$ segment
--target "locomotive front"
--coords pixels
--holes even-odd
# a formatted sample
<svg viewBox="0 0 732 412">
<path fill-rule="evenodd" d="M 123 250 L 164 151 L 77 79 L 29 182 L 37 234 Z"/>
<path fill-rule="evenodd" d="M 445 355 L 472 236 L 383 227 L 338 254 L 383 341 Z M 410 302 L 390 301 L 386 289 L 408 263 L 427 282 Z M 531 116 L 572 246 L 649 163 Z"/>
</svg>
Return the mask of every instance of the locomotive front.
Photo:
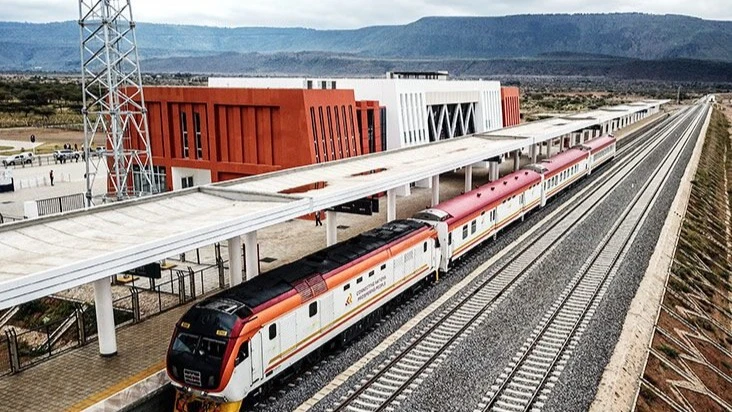
<svg viewBox="0 0 732 412">
<path fill-rule="evenodd" d="M 252 388 L 251 376 L 250 343 L 244 327 L 252 312 L 237 302 L 206 301 L 194 306 L 186 312 L 177 324 L 167 353 L 166 364 L 167 373 L 177 390 L 175 410 L 180 412 L 201 411 L 238 411 L 242 401 Z"/>
</svg>

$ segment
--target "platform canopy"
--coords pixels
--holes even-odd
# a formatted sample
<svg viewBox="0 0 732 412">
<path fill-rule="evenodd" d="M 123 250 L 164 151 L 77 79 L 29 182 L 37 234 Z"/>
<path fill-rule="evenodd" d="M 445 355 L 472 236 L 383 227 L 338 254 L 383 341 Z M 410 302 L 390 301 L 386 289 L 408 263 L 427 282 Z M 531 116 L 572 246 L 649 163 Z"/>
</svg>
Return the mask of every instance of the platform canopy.
<svg viewBox="0 0 732 412">
<path fill-rule="evenodd" d="M 0 310 L 106 277 L 194 249 L 238 236 L 317 211 L 355 200 L 515 151 L 550 135 L 557 136 L 597 124 L 597 120 L 574 120 L 551 119 L 506 129 L 513 138 L 502 140 L 490 134 L 468 136 L 428 144 L 218 183 L 51 216 L 0 225 Z M 626 109 L 610 112 L 615 119 L 641 107 L 631 106 Z"/>
<path fill-rule="evenodd" d="M 638 113 L 647 112 L 669 102 L 666 100 L 644 100 L 624 105 L 606 107 L 588 112 L 569 115 L 557 115 L 544 119 L 480 134 L 482 136 L 497 139 L 533 139 L 532 143 L 539 143 L 554 139 L 568 134 L 597 126 Z"/>
</svg>

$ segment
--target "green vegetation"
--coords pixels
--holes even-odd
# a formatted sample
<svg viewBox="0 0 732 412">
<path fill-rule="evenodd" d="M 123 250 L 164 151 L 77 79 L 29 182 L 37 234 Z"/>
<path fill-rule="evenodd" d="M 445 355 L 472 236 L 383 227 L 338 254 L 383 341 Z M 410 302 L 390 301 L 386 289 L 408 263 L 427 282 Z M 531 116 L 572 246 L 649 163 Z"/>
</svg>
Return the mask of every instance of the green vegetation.
<svg viewBox="0 0 732 412">
<path fill-rule="evenodd" d="M 659 348 L 659 350 L 668 356 L 669 358 L 674 359 L 678 358 L 679 354 L 679 353 L 676 349 L 665 344 L 662 344 Z"/>
<path fill-rule="evenodd" d="M 68 301 L 51 298 L 42 298 L 21 305 L 19 310 L 13 318 L 12 324 L 18 326 L 28 329 L 32 329 L 63 320 L 70 316 L 75 310 L 77 306 L 73 303 Z"/>
<path fill-rule="evenodd" d="M 57 78 L 32 77 L 27 79 L 16 79 L 10 78 L 0 79 L 0 128 L 37 126 L 59 126 L 78 125 L 82 124 L 81 108 L 82 104 L 82 97 L 80 84 L 75 81 L 64 80 Z"/>
</svg>

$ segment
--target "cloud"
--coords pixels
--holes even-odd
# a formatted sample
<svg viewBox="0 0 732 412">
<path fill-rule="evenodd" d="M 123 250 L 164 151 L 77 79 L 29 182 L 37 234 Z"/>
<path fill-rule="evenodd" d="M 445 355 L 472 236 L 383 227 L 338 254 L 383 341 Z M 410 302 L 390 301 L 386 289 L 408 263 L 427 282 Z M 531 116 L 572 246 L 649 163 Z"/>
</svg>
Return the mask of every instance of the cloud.
<svg viewBox="0 0 732 412">
<path fill-rule="evenodd" d="M 296 26 L 328 29 L 353 28 L 375 25 L 405 24 L 426 16 L 493 16 L 517 14 L 555 13 L 642 12 L 661 14 L 685 14 L 714 20 L 732 20 L 732 9 L 728 5 L 728 0 L 666 0 L 662 2 L 655 0 L 587 0 L 579 2 L 568 0 L 497 0 L 490 2 L 482 0 L 456 0 L 449 2 L 442 0 L 373 0 L 369 2 L 334 0 L 320 0 L 316 2 L 303 2 L 299 0 L 276 0 L 262 1 L 220 0 L 198 1 L 162 0 L 146 1 L 132 0 L 136 21 L 183 24 L 199 24 L 221 26 Z M 4 10 L 1 20 L 42 22 L 78 19 L 78 3 L 66 0 L 0 0 L 0 10 Z"/>
</svg>

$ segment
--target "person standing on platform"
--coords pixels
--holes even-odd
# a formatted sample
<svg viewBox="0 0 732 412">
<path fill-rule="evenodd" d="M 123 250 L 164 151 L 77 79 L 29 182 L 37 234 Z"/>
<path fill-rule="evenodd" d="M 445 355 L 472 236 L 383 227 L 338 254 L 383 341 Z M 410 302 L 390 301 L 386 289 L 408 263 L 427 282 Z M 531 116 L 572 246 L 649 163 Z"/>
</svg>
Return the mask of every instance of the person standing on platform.
<svg viewBox="0 0 732 412">
<path fill-rule="evenodd" d="M 50 182 L 51 186 L 54 186 L 54 175 L 53 170 L 50 170 L 49 176 L 50 180 Z"/>
<path fill-rule="evenodd" d="M 321 211 L 316 211 L 315 216 L 315 225 L 318 226 L 322 226 L 321 215 Z"/>
</svg>

